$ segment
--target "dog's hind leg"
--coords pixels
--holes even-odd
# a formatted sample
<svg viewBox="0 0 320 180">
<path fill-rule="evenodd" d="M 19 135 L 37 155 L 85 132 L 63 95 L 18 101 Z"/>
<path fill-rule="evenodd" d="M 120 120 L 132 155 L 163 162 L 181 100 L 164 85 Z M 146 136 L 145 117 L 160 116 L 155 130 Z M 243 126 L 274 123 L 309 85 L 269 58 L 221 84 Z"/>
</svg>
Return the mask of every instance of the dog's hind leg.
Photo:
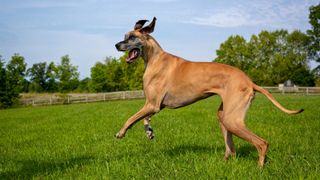
<svg viewBox="0 0 320 180">
<path fill-rule="evenodd" d="M 226 147 L 224 159 L 227 160 L 230 155 L 235 155 L 236 152 L 235 149 L 232 137 L 232 133 L 226 129 L 222 122 L 223 120 L 223 104 L 222 102 L 218 110 L 218 117 L 221 130 L 222 133 L 224 138 L 225 146 Z"/>
<path fill-rule="evenodd" d="M 144 122 L 144 128 L 147 136 L 150 140 L 154 138 L 153 130 L 150 124 L 151 120 L 151 116 L 152 115 L 148 116 L 145 118 L 143 124 Z"/>
<path fill-rule="evenodd" d="M 229 96 L 227 101 L 225 101 L 223 106 L 224 112 L 223 120 L 222 122 L 225 128 L 233 134 L 253 144 L 256 148 L 259 154 L 259 159 L 258 163 L 260 167 L 264 165 L 265 157 L 268 147 L 268 142 L 253 133 L 246 128 L 245 125 L 244 120 L 246 112 L 250 104 L 253 97 L 254 97 L 254 93 L 252 92 L 244 92 L 240 94 L 234 94 L 231 96 Z"/>
</svg>

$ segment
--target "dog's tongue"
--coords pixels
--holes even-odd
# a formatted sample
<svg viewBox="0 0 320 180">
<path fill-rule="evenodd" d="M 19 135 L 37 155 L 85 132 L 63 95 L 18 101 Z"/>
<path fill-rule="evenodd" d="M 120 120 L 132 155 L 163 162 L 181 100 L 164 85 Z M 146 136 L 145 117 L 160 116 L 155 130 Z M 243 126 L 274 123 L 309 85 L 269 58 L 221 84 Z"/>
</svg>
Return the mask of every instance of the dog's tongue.
<svg viewBox="0 0 320 180">
<path fill-rule="evenodd" d="M 136 58 L 138 54 L 138 50 L 134 49 L 132 50 L 130 50 L 128 56 L 127 60 L 129 61 L 135 59 Z"/>
</svg>

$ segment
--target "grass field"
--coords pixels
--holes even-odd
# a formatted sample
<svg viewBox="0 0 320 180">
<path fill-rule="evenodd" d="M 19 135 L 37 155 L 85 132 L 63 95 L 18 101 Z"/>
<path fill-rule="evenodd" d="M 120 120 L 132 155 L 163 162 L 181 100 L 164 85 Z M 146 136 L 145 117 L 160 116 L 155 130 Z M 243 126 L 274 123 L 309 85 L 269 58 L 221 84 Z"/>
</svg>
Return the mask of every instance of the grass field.
<svg viewBox="0 0 320 180">
<path fill-rule="evenodd" d="M 53 179 L 148 179 L 210 179 L 214 178 L 249 179 L 306 179 L 319 179 L 320 172 L 320 96 L 302 96 L 276 95 L 276 97 L 285 107 L 293 109 L 304 108 L 305 112 L 299 115 L 291 116 L 283 113 L 275 107 L 263 95 L 257 95 L 248 113 L 246 123 L 251 130 L 260 136 L 268 140 L 270 144 L 265 168 L 261 169 L 257 166 L 258 154 L 253 146 L 238 138 L 234 138 L 237 151 L 237 156 L 227 161 L 223 161 L 224 149 L 224 144 L 217 120 L 216 114 L 220 101 L 219 97 L 213 97 L 184 108 L 173 110 L 164 110 L 153 117 L 152 124 L 156 137 L 151 141 L 146 138 L 142 123 L 138 123 L 130 129 L 123 140 L 115 140 L 114 135 L 130 115 L 134 114 L 143 104 L 144 100 L 124 101 L 115 101 L 103 103 L 97 103 L 11 109 L 0 111 L 0 179 L 29 179 L 33 178 L 40 179 L 46 178 Z"/>
</svg>

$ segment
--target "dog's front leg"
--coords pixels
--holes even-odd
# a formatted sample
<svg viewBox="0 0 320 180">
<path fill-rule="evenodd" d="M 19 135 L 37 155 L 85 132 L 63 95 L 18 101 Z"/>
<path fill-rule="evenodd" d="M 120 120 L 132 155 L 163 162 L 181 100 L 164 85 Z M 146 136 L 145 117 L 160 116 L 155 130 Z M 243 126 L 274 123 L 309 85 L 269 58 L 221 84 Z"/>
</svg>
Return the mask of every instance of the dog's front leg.
<svg viewBox="0 0 320 180">
<path fill-rule="evenodd" d="M 135 123 L 140 120 L 149 116 L 155 114 L 155 113 L 160 111 L 160 108 L 156 108 L 156 107 L 150 104 L 145 104 L 143 108 L 134 115 L 128 119 L 124 125 L 121 129 L 115 136 L 116 138 L 120 139 L 124 137 L 127 130 L 129 128 Z"/>
<path fill-rule="evenodd" d="M 152 115 L 148 116 L 144 119 L 144 128 L 147 136 L 150 140 L 154 138 L 153 130 L 150 124 L 151 120 L 151 116 Z"/>
</svg>

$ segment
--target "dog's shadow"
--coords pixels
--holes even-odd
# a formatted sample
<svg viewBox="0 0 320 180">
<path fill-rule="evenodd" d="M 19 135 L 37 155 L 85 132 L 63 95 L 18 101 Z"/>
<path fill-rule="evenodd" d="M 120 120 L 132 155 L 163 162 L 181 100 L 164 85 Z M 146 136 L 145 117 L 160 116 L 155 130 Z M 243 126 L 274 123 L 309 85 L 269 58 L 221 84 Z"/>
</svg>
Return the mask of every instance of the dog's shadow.
<svg viewBox="0 0 320 180">
<path fill-rule="evenodd" d="M 207 154 L 211 153 L 209 154 L 215 153 L 219 151 L 223 151 L 223 148 L 225 147 L 213 147 L 197 145 L 193 145 L 187 144 L 188 145 L 183 145 L 173 146 L 172 148 L 164 150 L 165 154 L 169 155 L 170 156 L 178 156 L 185 155 L 191 153 Z"/>
<path fill-rule="evenodd" d="M 237 157 L 243 158 L 242 157 L 248 158 L 246 157 L 256 158 L 257 155 L 258 157 L 258 153 L 256 149 L 253 145 L 247 144 L 241 146 L 236 150 L 237 152 Z"/>
<path fill-rule="evenodd" d="M 172 148 L 164 150 L 165 154 L 167 154 L 169 156 L 182 156 L 190 153 L 205 154 L 218 154 L 223 156 L 225 151 L 225 147 L 223 146 L 219 146 L 215 147 L 213 146 L 197 145 L 193 145 L 189 144 L 187 145 L 183 145 L 173 146 Z M 247 145 L 242 145 L 240 146 L 236 149 L 237 153 L 236 157 L 243 158 L 252 157 L 252 159 L 256 158 L 257 155 L 255 147 L 249 144 L 245 144 Z"/>
<path fill-rule="evenodd" d="M 42 180 L 44 176 L 52 174 L 58 171 L 64 171 L 67 169 L 85 165 L 91 163 L 94 158 L 95 157 L 87 156 L 80 156 L 73 158 L 69 159 L 55 160 L 42 161 L 34 160 L 16 160 L 15 163 L 22 167 L 15 171 L 9 171 L 0 173 L 0 179 L 32 179 L 40 177 Z"/>
</svg>

